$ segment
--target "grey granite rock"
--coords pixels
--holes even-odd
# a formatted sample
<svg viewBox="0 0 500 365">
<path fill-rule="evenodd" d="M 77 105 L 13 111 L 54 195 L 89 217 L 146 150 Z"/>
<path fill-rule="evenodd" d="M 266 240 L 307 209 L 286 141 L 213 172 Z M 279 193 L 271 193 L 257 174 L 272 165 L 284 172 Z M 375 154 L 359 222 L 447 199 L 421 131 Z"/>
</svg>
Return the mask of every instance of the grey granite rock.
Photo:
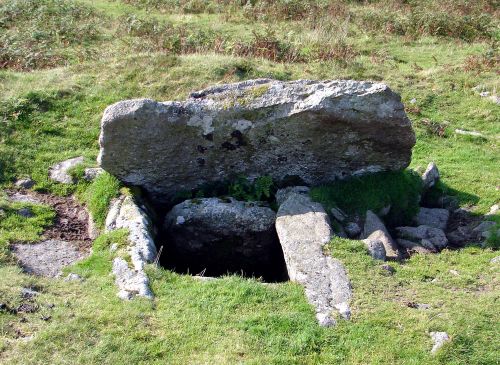
<svg viewBox="0 0 500 365">
<path fill-rule="evenodd" d="M 351 286 L 344 267 L 341 262 L 323 253 L 323 246 L 330 241 L 332 234 L 328 216 L 321 204 L 313 202 L 309 197 L 301 194 L 291 193 L 281 205 L 278 211 L 276 222 L 276 228 L 285 259 L 290 280 L 298 282 L 304 287 L 308 301 L 315 307 L 317 321 L 323 326 L 330 326 L 335 324 L 335 312 L 346 318 L 350 318 L 349 304 L 352 294 Z"/>
<path fill-rule="evenodd" d="M 213 198 L 204 198 L 187 200 L 174 206 L 170 212 L 166 215 L 164 224 L 165 238 L 169 243 L 169 252 L 175 255 L 177 267 L 186 266 L 191 270 L 206 270 L 209 275 L 220 275 L 230 272 L 236 273 L 242 271 L 249 275 L 269 277 L 271 274 L 264 269 L 273 267 L 277 259 L 282 258 L 275 227 L 276 213 L 268 207 L 260 206 L 256 203 L 239 201 L 232 198 L 225 199 Z M 253 270 L 257 268 L 263 268 L 262 272 Z"/>
<path fill-rule="evenodd" d="M 447 209 L 435 208 L 429 208 L 421 207 L 418 213 L 415 218 L 415 222 L 419 225 L 425 225 L 445 230 L 447 226 L 450 215 L 449 211 Z"/>
<path fill-rule="evenodd" d="M 416 227 L 397 227 L 398 237 L 405 240 L 413 242 L 427 249 L 440 250 L 444 248 L 448 245 L 448 241 L 445 234 L 441 229 L 424 225 Z"/>
<path fill-rule="evenodd" d="M 206 183 L 218 182 L 239 175 L 250 177 L 269 175 L 278 183 L 301 181 L 305 185 L 316 185 L 337 179 L 380 171 L 399 170 L 408 166 L 415 136 L 399 96 L 383 84 L 346 80 L 321 82 L 305 80 L 286 82 L 264 79 L 217 86 L 193 93 L 188 100 L 180 102 L 158 102 L 148 99 L 128 100 L 111 105 L 105 110 L 101 125 L 99 162 L 101 167 L 125 183 L 144 188 L 154 200 L 161 202 L 169 201 L 177 192 L 197 188 Z"/>
<path fill-rule="evenodd" d="M 384 224 L 376 214 L 369 210 L 366 213 L 363 236 L 367 238 L 373 237 L 368 241 L 365 240 L 365 244 L 370 241 L 373 248 L 376 248 L 377 242 L 382 243 L 384 247 L 385 255 L 388 259 L 396 259 L 400 258 L 400 254 L 396 243 L 392 238 L 390 234 Z M 375 251 L 379 259 L 383 256 L 380 249 L 376 249 Z M 373 233 L 378 231 L 378 233 L 372 236 Z"/>
<path fill-rule="evenodd" d="M 52 166 L 49 171 L 49 175 L 50 179 L 55 181 L 61 183 L 69 184 L 74 182 L 72 177 L 68 173 L 71 169 L 84 162 L 84 157 L 80 156 L 63 161 Z"/>
<path fill-rule="evenodd" d="M 422 178 L 424 189 L 428 189 L 432 187 L 436 184 L 440 177 L 439 171 L 436 164 L 434 162 L 430 162 L 422 176 Z"/>
</svg>

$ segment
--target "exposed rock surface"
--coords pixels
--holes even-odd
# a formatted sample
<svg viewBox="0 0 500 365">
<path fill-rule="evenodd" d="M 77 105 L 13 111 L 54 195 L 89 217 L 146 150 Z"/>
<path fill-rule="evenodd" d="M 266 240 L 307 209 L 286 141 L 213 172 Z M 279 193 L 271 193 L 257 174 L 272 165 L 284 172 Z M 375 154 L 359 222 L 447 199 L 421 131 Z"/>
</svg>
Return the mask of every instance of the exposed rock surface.
<svg viewBox="0 0 500 365">
<path fill-rule="evenodd" d="M 82 156 L 80 156 L 63 161 L 52 166 L 49 171 L 49 178 L 57 182 L 62 183 L 69 184 L 74 182 L 72 177 L 68 174 L 69 170 L 73 168 L 82 163 L 83 163 L 84 159 Z"/>
<path fill-rule="evenodd" d="M 435 208 L 429 208 L 421 207 L 415 219 L 417 225 L 425 225 L 445 230 L 447 226 L 450 215 L 449 211 L 447 209 Z"/>
<path fill-rule="evenodd" d="M 253 203 L 238 201 L 234 199 L 205 198 L 187 200 L 173 207 L 166 217 L 164 226 L 169 250 L 168 255 L 174 255 L 176 264 L 180 267 L 186 266 L 193 270 L 206 270 L 207 275 L 222 275 L 228 272 L 238 272 L 242 269 L 246 274 L 270 276 L 269 269 L 273 269 L 274 262 L 282 256 L 274 224 L 276 217 L 275 212 L 270 208 Z"/>
<path fill-rule="evenodd" d="M 116 282 L 120 290 L 118 294 L 121 299 L 130 299 L 135 295 L 143 296 L 151 298 L 152 294 L 149 288 L 149 282 L 144 270 L 145 263 L 153 263 L 157 253 L 155 243 L 153 239 L 153 228 L 152 223 L 146 212 L 146 208 L 139 205 L 133 197 L 129 196 L 121 196 L 112 203 L 106 219 L 106 230 L 111 230 L 125 228 L 129 230 L 127 253 L 131 256 L 132 267 L 129 267 L 126 261 L 119 257 L 115 258 L 113 264 L 113 272 L 116 277 Z"/>
<path fill-rule="evenodd" d="M 55 277 L 60 275 L 63 268 L 85 257 L 85 253 L 79 250 L 77 246 L 65 241 L 57 240 L 48 240 L 39 243 L 31 244 L 14 244 L 12 248 L 14 254 L 25 271 L 29 273 L 42 276 Z"/>
<path fill-rule="evenodd" d="M 290 279 L 303 285 L 309 302 L 315 307 L 317 318 L 321 326 L 330 326 L 335 324 L 333 313 L 337 312 L 346 319 L 350 317 L 349 302 L 352 294 L 350 284 L 344 267 L 341 262 L 323 253 L 323 246 L 330 241 L 332 234 L 328 216 L 321 204 L 313 202 L 307 195 L 290 192 L 279 208 L 276 221 L 276 228 L 283 251 Z"/>
<path fill-rule="evenodd" d="M 403 245 L 408 241 L 410 241 L 423 247 L 430 250 L 440 250 L 444 248 L 448 245 L 448 241 L 445 234 L 441 229 L 428 226 L 423 225 L 416 227 L 397 227 L 396 229 L 401 240 L 398 240 L 399 243 Z"/>
<path fill-rule="evenodd" d="M 248 177 L 269 175 L 278 183 L 301 181 L 304 185 L 315 185 L 350 176 L 385 170 L 398 170 L 409 165 L 415 136 L 398 95 L 381 83 L 350 81 L 331 81 L 319 82 L 304 80 L 289 82 L 260 79 L 212 87 L 192 94 L 188 100 L 181 102 L 158 102 L 148 99 L 128 100 L 111 105 L 105 110 L 101 125 L 99 162 L 101 167 L 127 184 L 142 186 L 157 202 L 168 201 L 177 191 L 197 188 L 206 183 L 217 182 L 240 174 Z"/>
<path fill-rule="evenodd" d="M 430 162 L 425 172 L 423 173 L 422 178 L 424 189 L 427 189 L 433 187 L 439 179 L 440 177 L 439 171 L 436 164 L 434 162 Z"/>
<path fill-rule="evenodd" d="M 364 227 L 364 231 L 363 235 L 368 239 L 364 241 L 373 257 L 381 260 L 383 256 L 392 259 L 397 259 L 400 257 L 397 245 L 392 238 L 384 224 L 376 214 L 369 210 L 366 213 L 366 217 Z M 379 247 L 380 242 L 383 246 L 385 255 L 383 255 Z"/>
</svg>

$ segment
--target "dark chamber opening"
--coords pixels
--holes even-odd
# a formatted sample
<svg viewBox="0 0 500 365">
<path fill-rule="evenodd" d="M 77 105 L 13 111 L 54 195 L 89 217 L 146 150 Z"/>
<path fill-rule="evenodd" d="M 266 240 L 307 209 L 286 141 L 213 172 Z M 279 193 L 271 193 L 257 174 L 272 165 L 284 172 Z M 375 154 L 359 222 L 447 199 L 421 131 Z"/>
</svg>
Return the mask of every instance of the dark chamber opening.
<svg viewBox="0 0 500 365">
<path fill-rule="evenodd" d="M 255 239 L 250 245 L 241 238 L 233 238 L 210 237 L 210 242 L 195 250 L 191 247 L 184 247 L 178 243 L 173 244 L 174 239 L 168 236 L 165 232 L 161 232 L 157 240 L 158 247 L 163 246 L 163 250 L 160 261 L 161 266 L 177 273 L 210 277 L 217 277 L 232 274 L 239 275 L 243 277 L 260 278 L 265 282 L 273 283 L 288 281 L 288 275 L 282 250 L 277 235 L 273 241 L 264 245 L 255 244 Z"/>
</svg>

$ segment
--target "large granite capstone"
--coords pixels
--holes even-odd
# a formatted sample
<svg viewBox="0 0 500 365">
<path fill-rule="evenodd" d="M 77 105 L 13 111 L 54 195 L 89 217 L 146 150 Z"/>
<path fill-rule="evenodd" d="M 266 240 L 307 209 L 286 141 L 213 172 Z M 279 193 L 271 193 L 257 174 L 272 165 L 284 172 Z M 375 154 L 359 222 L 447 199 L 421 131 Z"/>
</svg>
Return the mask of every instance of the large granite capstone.
<svg viewBox="0 0 500 365">
<path fill-rule="evenodd" d="M 278 183 L 315 185 L 350 176 L 385 170 L 398 170 L 408 166 L 415 137 L 399 96 L 382 83 L 350 81 L 317 81 L 302 80 L 287 82 L 263 79 L 216 86 L 191 94 L 186 101 L 157 102 L 149 99 L 125 100 L 112 105 L 105 110 L 101 126 L 99 162 L 101 167 L 125 183 L 142 187 L 159 203 L 168 202 L 178 191 L 195 189 L 206 183 L 219 182 L 241 174 L 249 178 L 270 175 Z"/>
</svg>

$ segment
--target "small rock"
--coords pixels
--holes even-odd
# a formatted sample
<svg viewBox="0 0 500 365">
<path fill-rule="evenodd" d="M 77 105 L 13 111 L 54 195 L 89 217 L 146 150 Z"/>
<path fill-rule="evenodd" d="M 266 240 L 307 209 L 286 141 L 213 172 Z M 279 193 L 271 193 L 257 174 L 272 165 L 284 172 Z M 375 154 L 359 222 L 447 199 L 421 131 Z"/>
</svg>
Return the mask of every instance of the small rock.
<svg viewBox="0 0 500 365">
<path fill-rule="evenodd" d="M 341 209 L 337 208 L 332 208 L 331 211 L 332 216 L 337 220 L 337 221 L 342 222 L 348 217 L 346 215 Z"/>
<path fill-rule="evenodd" d="M 51 317 L 50 315 L 44 316 L 46 315 L 43 315 L 39 318 L 42 319 L 44 321 L 48 321 L 52 318 Z"/>
<path fill-rule="evenodd" d="M 418 101 L 417 100 L 416 98 L 412 98 L 410 101 L 411 104 L 414 104 Z"/>
<path fill-rule="evenodd" d="M 450 273 L 455 276 L 459 276 L 460 275 L 458 271 L 453 269 L 448 271 L 450 272 L 448 273 Z"/>
<path fill-rule="evenodd" d="M 350 222 L 345 225 L 344 229 L 349 238 L 355 238 L 359 236 L 361 232 L 361 228 L 360 227 L 357 223 L 353 222 Z"/>
<path fill-rule="evenodd" d="M 427 310 L 431 308 L 432 307 L 428 304 L 417 303 L 416 308 L 416 309 L 423 310 Z"/>
<path fill-rule="evenodd" d="M 488 97 L 490 94 L 491 93 L 487 91 L 483 91 L 482 93 L 481 91 L 479 95 L 482 97 Z"/>
<path fill-rule="evenodd" d="M 21 297 L 24 299 L 30 299 L 38 295 L 39 293 L 36 291 L 30 288 L 22 288 L 21 291 Z"/>
<path fill-rule="evenodd" d="M 432 348 L 431 353 L 435 353 L 447 342 L 451 340 L 446 332 L 431 332 L 430 335 L 434 343 L 433 347 Z"/>
<path fill-rule="evenodd" d="M 490 261 L 490 263 L 495 264 L 499 264 L 500 262 L 500 256 L 497 256 L 493 258 Z"/>
<path fill-rule="evenodd" d="M 91 181 L 104 172 L 105 171 L 101 168 L 99 167 L 95 167 L 93 168 L 85 168 L 83 178 L 87 181 Z"/>
<path fill-rule="evenodd" d="M 432 227 L 438 228 L 444 230 L 446 229 L 450 214 L 447 209 L 435 208 L 427 208 L 421 207 L 415 219 L 417 225 L 426 225 Z"/>
<path fill-rule="evenodd" d="M 65 281 L 83 281 L 83 278 L 79 275 L 75 273 L 70 273 L 65 279 Z"/>
<path fill-rule="evenodd" d="M 439 250 L 443 249 L 448 245 L 448 241 L 445 234 L 441 229 L 424 225 L 421 225 L 417 227 L 397 227 L 396 229 L 398 233 L 399 238 L 406 240 L 412 241 L 426 248 L 434 247 Z"/>
<path fill-rule="evenodd" d="M 381 269 L 385 270 L 387 272 L 392 275 L 393 274 L 394 274 L 396 270 L 391 265 L 387 264 L 383 264 L 382 266 L 381 264 Z"/>
<path fill-rule="evenodd" d="M 25 189 L 29 189 L 33 187 L 35 185 L 35 181 L 29 178 L 25 178 L 27 179 L 20 179 L 15 182 L 15 186 L 19 188 Z"/>
<path fill-rule="evenodd" d="M 69 184 L 74 182 L 72 177 L 68 173 L 69 170 L 73 168 L 82 163 L 83 163 L 84 159 L 82 156 L 80 156 L 63 161 L 52 166 L 49 171 L 49 177 L 54 181 L 61 183 Z"/>
<path fill-rule="evenodd" d="M 436 183 L 440 178 L 439 170 L 438 170 L 437 166 L 434 162 L 430 162 L 422 176 L 423 185 L 424 189 L 428 189 L 435 185 Z"/>
<path fill-rule="evenodd" d="M 491 206 L 490 210 L 488 214 L 489 215 L 494 215 L 498 213 L 499 213 L 500 209 L 500 204 L 496 204 L 492 206 Z"/>
<path fill-rule="evenodd" d="M 470 131 L 459 129 L 455 129 L 455 133 L 461 135 L 467 135 L 475 137 L 479 137 L 484 138 L 484 136 L 482 133 L 475 131 Z"/>
<path fill-rule="evenodd" d="M 17 213 L 21 216 L 25 218 L 30 218 L 35 216 L 29 208 L 20 208 Z"/>
<path fill-rule="evenodd" d="M 391 239 L 381 230 L 377 230 L 371 234 L 367 238 L 363 240 L 372 258 L 384 261 L 386 260 L 386 251 L 383 243 Z"/>
<path fill-rule="evenodd" d="M 488 99 L 494 103 L 498 105 L 499 103 L 500 105 L 500 97 L 496 95 L 493 95 L 488 98 Z"/>
<path fill-rule="evenodd" d="M 95 223 L 95 222 L 92 216 L 89 211 L 87 220 L 88 220 L 87 228 L 87 232 L 90 239 L 92 240 L 96 239 L 99 235 L 100 233 L 99 229 Z"/>
</svg>

